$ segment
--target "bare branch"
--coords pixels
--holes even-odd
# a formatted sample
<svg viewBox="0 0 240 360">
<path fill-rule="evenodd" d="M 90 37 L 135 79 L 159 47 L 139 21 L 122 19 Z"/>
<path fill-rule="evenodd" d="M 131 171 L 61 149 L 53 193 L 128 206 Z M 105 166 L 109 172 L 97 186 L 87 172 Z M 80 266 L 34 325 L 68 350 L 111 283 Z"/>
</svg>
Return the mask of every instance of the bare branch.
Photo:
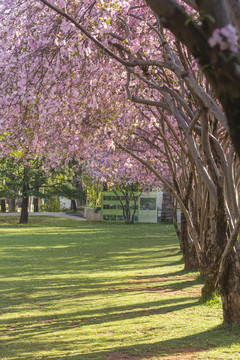
<svg viewBox="0 0 240 360">
<path fill-rule="evenodd" d="M 197 254 L 199 261 L 200 263 L 201 261 L 201 250 L 200 245 L 198 241 L 198 236 L 187 209 L 184 204 L 182 200 L 176 192 L 168 180 L 161 175 L 151 164 L 141 158 L 136 154 L 135 153 L 124 146 L 120 144 L 117 144 L 120 149 L 127 153 L 140 162 L 150 170 L 166 187 L 172 194 L 181 207 L 181 209 L 185 216 L 190 228 L 190 232 L 192 233 L 193 240 L 195 245 Z"/>
<path fill-rule="evenodd" d="M 168 102 L 171 109 L 172 114 L 173 114 L 178 122 L 179 125 L 181 129 L 182 128 L 186 136 L 189 147 L 196 165 L 200 174 L 202 175 L 206 185 L 209 191 L 212 196 L 214 203 L 217 204 L 218 202 L 217 192 L 216 187 L 214 183 L 208 173 L 207 170 L 203 164 L 195 142 L 193 137 L 188 133 L 188 128 L 186 124 L 179 111 L 176 109 L 172 99 L 171 100 L 169 96 Z"/>
<path fill-rule="evenodd" d="M 206 107 L 216 118 L 223 126 L 227 131 L 229 128 L 226 116 L 220 108 L 214 101 L 194 79 L 189 74 L 183 77 L 190 90 L 192 90 L 201 100 Z"/>
<path fill-rule="evenodd" d="M 203 148 L 203 152 L 205 156 L 209 171 L 213 180 L 215 184 L 219 184 L 220 179 L 220 175 L 214 158 L 211 149 L 209 137 L 209 116 L 206 112 L 201 115 L 201 122 L 202 128 L 201 126 L 202 133 L 201 140 Z"/>
<path fill-rule="evenodd" d="M 193 119 L 191 121 L 188 129 L 188 133 L 191 134 L 194 128 L 200 117 L 201 113 L 201 112 L 200 108 L 198 108 L 194 115 Z"/>
</svg>

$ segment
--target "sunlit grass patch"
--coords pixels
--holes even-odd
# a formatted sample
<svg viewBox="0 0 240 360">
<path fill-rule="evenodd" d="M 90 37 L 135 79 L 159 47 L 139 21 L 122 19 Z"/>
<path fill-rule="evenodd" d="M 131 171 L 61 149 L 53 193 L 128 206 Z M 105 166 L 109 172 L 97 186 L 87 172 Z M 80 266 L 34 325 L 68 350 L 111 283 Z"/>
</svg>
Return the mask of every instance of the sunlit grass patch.
<svg viewBox="0 0 240 360">
<path fill-rule="evenodd" d="M 64 359 L 87 360 L 162 359 L 180 354 L 178 359 L 184 359 L 183 354 L 190 354 L 196 358 L 215 359 L 239 359 L 240 339 L 238 329 L 231 331 L 221 325 L 222 321 L 221 308 L 217 302 L 205 303 L 200 299 L 201 284 L 196 273 L 186 273 L 183 268 L 178 242 L 172 225 L 146 224 L 127 225 L 123 224 L 90 223 L 58 218 L 33 217 L 27 225 L 19 225 L 17 218 L 0 218 L 0 268 L 1 280 L 0 293 L 1 297 L 0 308 L 0 358 L 5 360 L 26 359 Z"/>
</svg>

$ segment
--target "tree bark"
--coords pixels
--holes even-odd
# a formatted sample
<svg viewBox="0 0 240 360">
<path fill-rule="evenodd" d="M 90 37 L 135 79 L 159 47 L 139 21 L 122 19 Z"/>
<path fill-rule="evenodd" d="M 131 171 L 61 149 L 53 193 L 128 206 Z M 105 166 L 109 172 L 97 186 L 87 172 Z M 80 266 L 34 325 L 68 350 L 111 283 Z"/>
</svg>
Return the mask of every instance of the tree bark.
<svg viewBox="0 0 240 360">
<path fill-rule="evenodd" d="M 34 208 L 34 212 L 39 212 L 39 198 L 34 197 L 33 202 Z"/>
<path fill-rule="evenodd" d="M 197 256 L 195 247 L 193 241 L 191 241 L 189 236 L 188 229 L 188 225 L 185 217 L 184 214 L 181 214 L 181 222 L 180 243 L 180 247 L 183 255 L 184 267 L 186 271 L 197 271 L 201 268 L 200 267 Z"/>
<path fill-rule="evenodd" d="M 125 222 L 126 224 L 130 224 L 132 222 L 130 208 L 130 201 L 129 196 L 127 188 L 124 193 L 125 193 L 125 201 L 124 210 L 123 215 L 124 213 Z"/>
<path fill-rule="evenodd" d="M 23 179 L 22 198 L 21 211 L 20 220 L 20 224 L 27 224 L 28 222 L 28 210 L 29 200 L 29 196 L 28 189 L 29 191 L 28 174 L 28 169 L 26 166 L 24 169 Z"/>
<path fill-rule="evenodd" d="M 240 128 L 239 124 L 240 114 L 240 88 L 238 92 L 234 82 L 232 84 L 227 80 L 224 82 L 223 80 L 223 85 L 218 89 L 217 94 L 222 104 L 226 114 L 228 120 L 229 126 L 229 130 L 234 147 L 240 158 Z"/>
<path fill-rule="evenodd" d="M 7 200 L 3 199 L 1 201 L 1 211 L 2 213 L 6 213 L 6 201 Z"/>
<path fill-rule="evenodd" d="M 76 200 L 71 200 L 71 211 L 76 212 L 77 212 L 77 209 Z"/>
<path fill-rule="evenodd" d="M 208 228 L 206 232 L 205 241 L 205 270 L 206 281 L 204 286 L 202 290 L 202 295 L 205 297 L 209 297 L 216 290 L 217 286 L 218 275 L 223 254 L 224 249 L 227 243 L 228 235 L 228 222 L 225 210 L 224 201 L 224 197 L 222 189 L 218 186 L 218 205 L 215 207 L 211 201 L 209 204 L 209 208 L 208 212 L 209 216 L 208 223 Z M 220 292 L 221 295 L 221 289 Z"/>
<path fill-rule="evenodd" d="M 17 212 L 17 200 L 15 199 L 9 199 L 8 203 L 9 205 L 9 212 Z"/>
<path fill-rule="evenodd" d="M 173 208 L 172 199 L 172 195 L 169 190 L 165 187 L 163 189 L 162 212 L 161 213 L 161 222 L 167 222 L 172 223 L 173 221 Z"/>
<path fill-rule="evenodd" d="M 20 223 L 21 224 L 27 224 L 28 222 L 28 207 L 29 197 L 24 197 L 22 200 L 21 208 Z"/>
<path fill-rule="evenodd" d="M 236 324 L 240 326 L 240 273 L 239 268 L 240 266 L 239 261 L 236 260 L 236 254 L 233 254 L 229 265 L 229 269 L 224 279 L 225 284 L 224 288 L 222 287 L 221 295 L 223 310 L 223 314 L 224 322 L 231 325 Z"/>
</svg>

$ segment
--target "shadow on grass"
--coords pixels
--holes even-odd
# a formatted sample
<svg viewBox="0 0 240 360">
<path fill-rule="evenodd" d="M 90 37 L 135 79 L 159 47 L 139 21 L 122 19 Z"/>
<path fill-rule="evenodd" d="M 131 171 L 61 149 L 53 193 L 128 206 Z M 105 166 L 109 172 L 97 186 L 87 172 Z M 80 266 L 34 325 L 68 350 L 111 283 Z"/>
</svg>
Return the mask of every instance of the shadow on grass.
<svg viewBox="0 0 240 360">
<path fill-rule="evenodd" d="M 2 299 L 0 307 L 2 311 L 10 313 L 15 311 L 14 305 L 21 304 L 25 305 L 33 303 L 37 303 L 46 304 L 64 299 L 63 294 L 67 294 L 67 299 L 71 299 L 74 301 L 82 301 L 90 296 L 117 296 L 127 294 L 135 295 L 138 293 L 144 294 L 155 293 L 162 297 L 163 293 L 167 295 L 174 291 L 174 296 L 182 295 L 179 299 L 184 302 L 190 299 L 184 297 L 184 289 L 190 288 L 195 285 L 199 284 L 198 279 L 193 278 L 189 280 L 186 272 L 182 271 L 156 276 L 147 277 L 139 276 L 127 279 L 123 277 L 121 282 L 121 276 L 116 278 L 119 281 L 113 281 L 112 276 L 94 277 L 94 270 L 92 278 L 87 277 L 85 273 L 88 269 L 81 267 L 81 272 L 79 273 L 72 271 L 62 270 L 60 275 L 58 266 L 55 270 L 49 268 L 45 274 L 38 270 L 38 276 L 34 276 L 28 271 L 17 276 L 11 277 L 6 276 L 1 283 L 1 292 Z M 11 302 L 12 307 L 8 307 Z M 96 271 L 96 275 L 100 274 Z"/>
<path fill-rule="evenodd" d="M 108 307 L 84 311 L 71 312 L 71 317 L 80 321 L 79 326 L 86 325 L 92 325 L 106 323 L 113 321 L 118 321 L 137 318 L 141 317 L 145 317 L 150 315 L 165 314 L 196 306 L 200 304 L 200 300 L 196 298 L 193 302 L 189 302 L 189 297 L 178 298 L 162 300 L 151 302 L 138 303 L 135 305 L 130 305 L 115 307 Z M 49 319 L 49 316 L 42 316 L 38 315 L 34 316 L 21 316 L 21 315 L 16 318 L 10 319 L 8 321 L 4 320 L 0 320 L 0 323 L 7 324 L 7 323 L 12 324 L 17 321 L 24 323 L 38 324 L 45 319 Z M 57 322 L 56 326 L 61 328 L 62 330 L 66 330 L 71 325 L 73 321 L 71 318 L 69 321 L 69 314 L 67 313 L 56 314 L 55 319 L 56 317 Z M 45 298 L 41 297 L 34 300 L 41 305 L 45 299 Z M 14 309 L 6 309 L 8 313 L 14 312 Z M 26 308 L 31 304 L 24 302 Z M 64 298 L 60 299 L 64 301 Z"/>
<path fill-rule="evenodd" d="M 133 360 L 150 359 L 154 356 L 162 356 L 178 354 L 182 354 L 182 357 L 178 359 L 184 359 L 184 354 L 189 353 L 195 354 L 199 352 L 207 351 L 212 348 L 222 347 L 223 343 L 219 341 L 223 331 L 224 333 L 226 342 L 229 346 L 240 342 L 235 338 L 232 337 L 230 332 L 225 330 L 222 324 L 209 330 L 192 335 L 165 340 L 152 343 L 137 344 L 129 346 L 114 347 L 114 350 L 96 351 L 88 352 L 88 354 L 80 354 L 75 356 L 63 357 L 62 356 L 54 357 L 54 360 L 66 359 L 77 360 L 88 360 L 92 359 L 103 360 L 111 360 L 115 359 L 122 360 Z M 239 359 L 240 357 L 240 349 L 239 351 Z M 110 339 L 109 343 L 113 341 Z"/>
<path fill-rule="evenodd" d="M 219 326 L 212 329 L 192 335 L 155 342 L 153 343 L 137 344 L 130 346 L 117 347 L 112 351 L 87 353 L 87 355 L 81 354 L 81 360 L 100 359 L 110 360 L 113 359 L 119 359 L 134 360 L 134 358 L 137 360 L 145 359 L 149 357 L 149 359 L 154 356 L 170 355 L 177 354 L 182 354 L 184 360 L 184 354 L 190 352 L 192 353 L 203 352 L 215 347 L 220 347 L 223 345 L 219 341 L 220 336 L 219 335 L 223 330 L 223 326 Z M 228 332 L 227 340 L 228 346 L 239 342 L 236 337 L 234 340 Z M 74 360 L 80 359 L 77 355 L 72 357 L 68 358 Z M 56 357 L 56 360 L 60 360 L 62 357 Z M 115 357 L 119 354 L 122 357 Z M 240 350 L 239 355 L 240 357 Z"/>
<path fill-rule="evenodd" d="M 0 236 L 1 246 L 1 258 L 3 260 L 0 266 L 1 273 L 6 277 L 19 277 L 37 274 L 41 277 L 41 275 L 45 275 L 44 268 L 47 259 L 48 262 L 47 267 L 48 274 L 52 274 L 56 273 L 61 265 L 61 273 L 73 272 L 79 268 L 83 271 L 94 271 L 94 269 L 100 267 L 101 271 L 118 270 L 122 270 L 145 266 L 152 269 L 160 267 L 165 267 L 167 262 L 169 266 L 182 264 L 181 258 L 177 253 L 179 249 L 174 236 L 170 239 L 145 239 L 145 233 L 141 230 L 146 228 L 145 232 L 149 233 L 149 227 L 143 226 L 134 226 L 131 232 L 128 226 L 122 224 L 118 225 L 112 224 L 107 226 L 100 223 L 95 224 L 79 223 L 73 220 L 69 223 L 69 219 L 66 224 L 65 219 L 57 220 L 52 224 L 48 218 L 49 223 L 45 224 L 43 229 L 30 224 L 26 227 L 27 232 L 21 225 L 17 226 L 7 225 L 1 225 L 0 228 L 5 228 L 11 230 L 6 234 L 5 232 Z M 154 231 L 158 233 L 161 228 L 154 226 Z M 71 222 L 75 225 L 73 229 Z M 46 233 L 46 229 L 51 231 Z M 33 230 L 32 234 L 29 230 Z M 118 233 L 115 233 L 117 228 Z"/>
<path fill-rule="evenodd" d="M 18 318 L 18 324 L 15 323 L 14 319 L 7 325 L 9 334 L 7 339 L 1 341 L 1 346 L 10 347 L 14 345 L 14 352 L 23 360 L 29 358 L 25 355 L 29 340 L 34 342 L 34 350 L 31 354 L 31 359 L 34 359 L 34 351 L 41 351 L 43 347 L 49 350 L 53 349 L 62 353 L 63 349 L 69 347 L 69 343 L 63 339 L 52 342 L 38 342 L 38 339 L 53 333 L 60 334 L 73 328 L 80 328 L 86 326 L 91 326 L 111 322 L 125 321 L 127 319 L 133 319 L 153 315 L 170 313 L 190 307 L 197 306 L 199 301 L 190 303 L 188 298 L 175 299 L 177 298 L 160 301 L 140 303 L 135 306 L 121 306 L 116 313 L 116 307 L 109 307 L 98 311 L 101 312 L 110 313 L 105 315 L 99 315 L 97 309 L 90 311 L 79 311 L 75 313 L 71 313 L 71 319 L 69 319 L 69 314 L 58 314 L 54 316 L 46 316 L 26 317 Z M 210 330 L 192 335 L 155 342 L 124 346 L 114 345 L 115 340 L 109 338 L 109 345 L 105 351 L 99 351 L 89 350 L 87 354 L 81 353 L 81 344 L 83 340 L 71 340 L 71 347 L 73 347 L 78 355 L 65 355 L 50 357 L 46 355 L 41 359 L 74 359 L 79 360 L 102 359 L 106 360 L 115 359 L 115 356 L 121 355 L 117 359 L 142 359 L 148 356 L 160 356 L 167 353 L 172 354 L 178 352 L 184 352 L 188 349 L 192 350 L 196 348 L 200 351 L 208 350 L 211 346 L 215 347 L 222 346 L 221 338 L 219 335 L 223 329 L 219 326 Z M 225 330 L 225 338 L 227 336 L 228 345 L 237 342 L 236 338 L 232 338 Z M 89 338 L 85 338 L 85 342 L 91 344 L 93 339 Z M 165 326 L 163 324 L 159 331 Z M 108 340 L 105 341 L 107 345 Z"/>
<path fill-rule="evenodd" d="M 210 345 L 213 338 L 214 346 L 220 346 L 219 335 L 222 329 L 218 328 L 193 335 L 150 343 L 127 346 L 119 346 L 120 341 L 110 337 L 104 340 L 106 344 L 103 351 L 94 350 L 93 340 L 88 333 L 84 340 L 75 338 L 66 342 L 63 335 L 74 329 L 84 331 L 90 327 L 94 330 L 103 326 L 110 327 L 113 321 L 118 326 L 130 320 L 144 320 L 151 315 L 175 314 L 182 310 L 198 306 L 201 302 L 198 296 L 191 298 L 177 291 L 189 288 L 200 283 L 196 279 L 182 270 L 178 270 L 182 263 L 175 235 L 167 238 L 155 237 L 147 237 L 150 231 L 156 234 L 160 231 L 169 233 L 170 226 L 151 226 L 141 225 L 127 226 L 123 224 L 92 224 L 57 218 L 53 219 L 31 219 L 28 226 L 5 224 L 0 228 L 8 231 L 0 237 L 2 261 L 0 267 L 3 282 L 0 286 L 1 301 L 0 306 L 3 317 L 0 321 L 1 327 L 1 347 L 5 349 L 6 359 L 44 359 L 109 360 L 114 359 L 115 353 L 121 353 L 142 359 L 149 354 L 159 356 L 172 349 L 194 346 L 200 348 Z M 91 345 L 87 354 L 80 351 L 84 342 Z M 130 299 L 130 304 L 118 304 L 118 298 Z M 108 298 L 108 303 L 93 304 L 100 298 Z M 149 297 L 150 293 L 159 296 L 159 301 Z M 117 305 L 109 306 L 109 302 L 114 298 Z M 150 301 L 139 300 L 138 293 Z M 173 291 L 174 297 L 160 299 L 162 295 L 169 297 Z M 229 336 L 229 344 L 237 341 Z M 52 349 L 59 355 L 55 356 L 50 355 Z M 27 354 L 28 345 L 34 343 Z M 90 309 L 88 302 L 93 302 Z M 40 355 L 44 350 L 46 355 Z M 31 221 L 38 221 L 37 225 Z M 72 350 L 75 355 L 71 355 Z"/>
<path fill-rule="evenodd" d="M 48 349 L 49 353 L 52 349 L 62 355 L 38 357 L 40 356 L 33 354 L 43 347 L 43 343 L 35 338 L 34 343 L 35 351 L 31 351 L 31 359 L 72 360 L 111 360 L 115 359 L 122 360 L 133 360 L 150 359 L 155 356 L 162 356 L 178 354 L 182 355 L 181 359 L 184 359 L 184 354 L 189 353 L 195 354 L 200 352 L 204 352 L 214 348 L 222 347 L 224 345 L 230 346 L 230 345 L 239 343 L 239 339 L 235 336 L 222 325 L 220 325 L 211 329 L 188 336 L 176 337 L 166 340 L 130 345 L 122 346 L 115 346 L 115 340 L 110 338 L 106 342 L 107 345 L 104 351 L 92 350 L 81 351 L 81 345 L 84 345 L 85 340 L 91 343 L 91 338 L 83 340 L 79 339 L 71 341 L 71 346 L 76 355 L 64 355 L 62 350 L 68 347 L 69 343 L 63 339 L 59 341 L 49 342 L 44 342 L 44 347 Z M 23 360 L 30 360 L 26 353 L 28 346 L 30 335 L 24 335 L 24 332 L 22 332 L 20 343 L 15 343 L 13 352 Z M 12 341 L 10 339 L 6 341 L 6 345 L 11 346 Z M 39 324 L 38 334 L 41 335 L 41 329 Z M 61 331 L 61 329 L 54 329 L 56 330 Z"/>
</svg>

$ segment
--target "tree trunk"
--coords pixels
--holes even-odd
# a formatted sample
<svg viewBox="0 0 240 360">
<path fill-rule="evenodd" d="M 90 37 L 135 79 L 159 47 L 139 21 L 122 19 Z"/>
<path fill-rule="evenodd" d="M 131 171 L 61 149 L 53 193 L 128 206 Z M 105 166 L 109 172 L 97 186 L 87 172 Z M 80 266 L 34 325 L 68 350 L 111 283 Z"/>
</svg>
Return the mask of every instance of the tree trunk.
<svg viewBox="0 0 240 360">
<path fill-rule="evenodd" d="M 77 209 L 76 200 L 71 200 L 71 211 L 76 212 L 77 212 Z"/>
<path fill-rule="evenodd" d="M 173 220 L 174 226 L 178 236 L 180 243 L 180 248 L 183 256 L 184 266 L 185 271 L 196 271 L 200 270 L 200 266 L 195 246 L 193 241 L 189 233 L 189 226 L 186 217 L 182 211 L 181 214 L 181 227 L 179 228 L 177 220 L 178 216 L 178 204 L 173 200 L 174 207 L 173 205 L 174 212 L 173 210 Z M 189 205 L 189 201 L 193 195 L 192 193 L 193 189 L 192 185 L 193 181 L 193 174 L 194 173 L 190 172 L 188 178 L 185 178 L 185 191 L 183 199 L 183 203 L 188 210 Z M 181 197 L 180 190 L 177 182 L 174 179 L 174 183 L 176 190 Z M 173 204 L 170 202 L 170 206 Z M 193 213 L 193 211 L 190 212 Z"/>
<path fill-rule="evenodd" d="M 161 215 L 161 222 L 168 222 L 172 223 L 173 221 L 173 211 L 172 196 L 170 192 L 167 188 L 164 187 L 163 190 L 162 210 Z"/>
<path fill-rule="evenodd" d="M 191 241 L 188 230 L 188 225 L 185 217 L 184 214 L 181 214 L 181 222 L 180 243 L 180 247 L 183 255 L 184 267 L 186 271 L 198 271 L 200 268 L 197 256 L 195 247 L 193 241 Z"/>
<path fill-rule="evenodd" d="M 20 223 L 21 224 L 27 224 L 28 222 L 28 207 L 29 197 L 24 197 L 22 200 L 21 208 Z"/>
<path fill-rule="evenodd" d="M 128 193 L 127 191 L 125 197 L 126 198 L 124 207 L 125 211 L 125 223 L 128 224 L 132 223 L 131 215 L 130 204 Z"/>
<path fill-rule="evenodd" d="M 207 235 L 205 238 L 205 262 L 204 260 L 205 269 L 202 269 L 205 271 L 206 281 L 204 286 L 202 290 L 202 295 L 206 297 L 211 296 L 217 287 L 217 282 L 220 265 L 223 253 L 229 237 L 229 230 L 228 219 L 226 214 L 225 209 L 224 197 L 222 189 L 218 186 L 218 203 L 216 208 L 211 201 L 209 204 L 208 221 L 208 226 Z M 222 290 L 225 291 L 221 286 L 220 295 L 222 295 Z M 228 286 L 228 283 L 225 285 Z"/>
<path fill-rule="evenodd" d="M 22 193 L 23 199 L 22 197 L 21 211 L 20 220 L 20 224 L 27 224 L 28 222 L 28 210 L 29 200 L 29 196 L 28 189 L 29 191 L 28 172 L 28 168 L 26 167 L 24 168 L 23 181 L 23 186 Z"/>
<path fill-rule="evenodd" d="M 8 204 L 9 204 L 9 208 L 8 211 L 11 212 L 17 212 L 17 200 L 15 199 L 9 199 Z"/>
<path fill-rule="evenodd" d="M 39 198 L 34 197 L 33 202 L 34 208 L 34 212 L 39 212 Z"/>
<path fill-rule="evenodd" d="M 77 206 L 86 206 L 86 199 L 77 199 L 76 202 L 77 202 Z"/>
<path fill-rule="evenodd" d="M 221 295 L 223 310 L 223 314 L 224 322 L 231 325 L 238 324 L 240 327 L 240 274 L 239 267 L 240 269 L 240 264 L 235 253 L 234 255 L 233 253 L 230 263 L 228 271 L 223 281 L 225 282 L 225 287 L 221 286 Z"/>
<path fill-rule="evenodd" d="M 33 200 L 33 197 L 31 196 L 29 196 L 28 205 L 28 212 L 31 212 Z"/>
<path fill-rule="evenodd" d="M 1 202 L 1 211 L 2 213 L 6 213 L 6 203 L 5 199 L 2 199 Z"/>
<path fill-rule="evenodd" d="M 206 269 L 203 270 L 202 273 L 205 277 L 205 283 L 201 291 L 203 297 L 204 297 L 208 298 L 212 296 L 217 287 L 217 283 L 218 271 L 220 263 L 220 259 L 219 258 L 214 260 L 213 263 L 210 269 L 211 270 L 207 269 L 208 273 L 206 273 Z"/>
<path fill-rule="evenodd" d="M 222 301 L 224 322 L 230 324 L 231 326 L 236 323 L 236 324 L 240 325 L 240 248 L 238 240 L 240 229 L 240 216 L 236 221 L 230 237 L 222 255 L 221 262 L 218 274 L 218 290 L 221 295 Z"/>
<path fill-rule="evenodd" d="M 175 204 L 174 209 L 173 223 L 180 243 L 180 247 L 183 257 L 184 265 L 184 269 L 187 271 L 197 271 L 201 268 L 200 267 L 195 248 L 194 243 L 191 239 L 190 236 L 188 229 L 188 224 L 186 220 L 186 218 L 182 212 L 181 215 L 181 227 L 178 226 L 177 217 L 177 204 Z"/>
</svg>

